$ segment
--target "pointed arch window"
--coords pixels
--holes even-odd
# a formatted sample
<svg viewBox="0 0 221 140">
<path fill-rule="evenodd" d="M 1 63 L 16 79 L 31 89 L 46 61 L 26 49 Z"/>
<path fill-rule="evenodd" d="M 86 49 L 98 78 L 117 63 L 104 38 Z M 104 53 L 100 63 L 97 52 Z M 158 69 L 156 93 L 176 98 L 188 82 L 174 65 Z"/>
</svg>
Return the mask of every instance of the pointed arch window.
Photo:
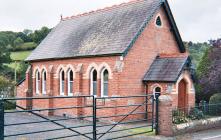
<svg viewBox="0 0 221 140">
<path fill-rule="evenodd" d="M 156 25 L 159 27 L 163 26 L 162 25 L 162 21 L 160 16 L 158 16 L 156 20 Z"/>
<path fill-rule="evenodd" d="M 46 85 L 47 77 L 46 72 L 47 71 L 43 70 L 42 75 L 42 94 L 46 94 Z"/>
<path fill-rule="evenodd" d="M 73 95 L 73 71 L 70 69 L 68 72 L 68 95 L 71 96 Z"/>
<path fill-rule="evenodd" d="M 37 69 L 36 74 L 36 80 L 35 78 L 36 82 L 36 94 L 39 94 L 40 90 L 39 88 L 40 84 L 40 73 Z"/>
<path fill-rule="evenodd" d="M 64 70 L 61 70 L 60 73 L 60 95 L 64 95 L 64 89 L 65 75 Z"/>
<path fill-rule="evenodd" d="M 97 71 L 94 69 L 93 68 L 90 74 L 90 91 L 91 95 L 92 95 L 96 96 L 97 94 Z"/>
<path fill-rule="evenodd" d="M 101 96 L 103 97 L 107 97 L 108 95 L 108 88 L 109 74 L 107 69 L 104 69 L 101 73 Z"/>
</svg>

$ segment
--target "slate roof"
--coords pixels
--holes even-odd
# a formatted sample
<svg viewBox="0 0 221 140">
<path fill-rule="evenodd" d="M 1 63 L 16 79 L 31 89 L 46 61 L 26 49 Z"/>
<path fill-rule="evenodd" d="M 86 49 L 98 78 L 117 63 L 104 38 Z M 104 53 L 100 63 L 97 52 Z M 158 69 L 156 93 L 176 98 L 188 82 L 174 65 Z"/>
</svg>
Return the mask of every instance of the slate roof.
<svg viewBox="0 0 221 140">
<path fill-rule="evenodd" d="M 31 54 L 25 61 L 31 61 L 53 59 L 60 59 L 78 57 L 92 56 L 113 55 L 120 55 L 126 53 L 132 45 L 131 45 L 139 34 L 144 28 L 158 9 L 159 9 L 163 2 L 162 0 L 137 0 L 137 1 L 119 5 L 114 7 L 96 11 L 78 16 L 72 17 L 68 19 L 61 20 L 60 22 L 49 34 L 35 50 Z"/>
<path fill-rule="evenodd" d="M 147 73 L 145 75 L 143 81 L 148 82 L 176 82 L 180 75 L 183 69 L 187 63 L 188 57 L 184 57 L 170 58 L 159 58 L 159 57 L 155 59 Z"/>
</svg>

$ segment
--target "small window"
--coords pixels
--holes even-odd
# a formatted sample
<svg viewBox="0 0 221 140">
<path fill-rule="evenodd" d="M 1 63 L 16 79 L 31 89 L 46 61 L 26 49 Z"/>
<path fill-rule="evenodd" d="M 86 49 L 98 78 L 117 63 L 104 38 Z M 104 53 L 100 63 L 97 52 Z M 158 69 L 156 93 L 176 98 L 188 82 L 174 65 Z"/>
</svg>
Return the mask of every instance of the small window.
<svg viewBox="0 0 221 140">
<path fill-rule="evenodd" d="M 162 22 L 160 16 L 158 16 L 156 20 L 156 24 L 159 28 L 160 27 L 162 26 Z"/>
<path fill-rule="evenodd" d="M 63 70 L 60 72 L 60 95 L 64 95 L 64 88 L 65 74 Z"/>
<path fill-rule="evenodd" d="M 92 95 L 96 96 L 97 94 L 97 71 L 94 69 L 92 70 L 90 76 L 91 74 L 90 79 L 90 89 L 91 95 Z"/>
<path fill-rule="evenodd" d="M 40 80 L 40 72 L 38 70 L 36 73 L 36 94 L 39 94 L 39 90 Z"/>
<path fill-rule="evenodd" d="M 74 71 L 70 70 L 68 72 L 68 95 L 71 96 L 73 95 L 73 72 Z"/>
<path fill-rule="evenodd" d="M 161 88 L 159 87 L 158 87 L 154 88 L 153 96 L 154 94 L 154 100 L 156 98 L 156 94 L 162 95 L 161 94 Z"/>
<path fill-rule="evenodd" d="M 109 75 L 107 70 L 105 69 L 102 73 L 101 87 L 101 95 L 104 97 L 108 96 L 108 81 Z"/>
<path fill-rule="evenodd" d="M 42 94 L 46 94 L 46 79 L 47 81 L 46 76 L 46 71 L 44 70 L 42 74 Z"/>
</svg>

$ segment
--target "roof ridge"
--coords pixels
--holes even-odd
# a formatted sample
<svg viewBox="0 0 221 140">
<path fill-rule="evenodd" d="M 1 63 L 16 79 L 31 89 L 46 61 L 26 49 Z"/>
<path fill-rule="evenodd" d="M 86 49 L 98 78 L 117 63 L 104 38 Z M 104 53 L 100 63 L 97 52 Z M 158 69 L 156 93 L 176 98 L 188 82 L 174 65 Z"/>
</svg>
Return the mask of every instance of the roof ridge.
<svg viewBox="0 0 221 140">
<path fill-rule="evenodd" d="M 131 1 L 121 3 L 119 4 L 115 4 L 111 6 L 109 6 L 95 10 L 94 10 L 87 12 L 82 13 L 68 17 L 61 18 L 61 21 L 63 21 L 76 18 L 86 16 L 100 12 L 103 12 L 111 10 L 117 8 L 130 5 L 134 4 L 138 2 L 144 1 L 146 0 L 129 0 Z"/>
<path fill-rule="evenodd" d="M 184 53 L 180 54 L 181 53 L 173 53 L 169 54 L 165 53 L 161 53 L 160 55 L 159 53 L 159 58 L 185 58 L 189 56 L 189 54 L 188 53 Z"/>
</svg>

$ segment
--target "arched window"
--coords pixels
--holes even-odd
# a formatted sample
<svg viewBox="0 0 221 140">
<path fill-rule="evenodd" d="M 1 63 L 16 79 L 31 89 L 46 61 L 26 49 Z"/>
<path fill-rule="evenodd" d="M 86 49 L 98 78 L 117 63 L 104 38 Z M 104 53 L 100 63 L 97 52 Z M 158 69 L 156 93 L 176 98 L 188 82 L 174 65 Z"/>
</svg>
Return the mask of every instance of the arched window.
<svg viewBox="0 0 221 140">
<path fill-rule="evenodd" d="M 92 95 L 96 96 L 97 94 L 97 71 L 94 69 L 93 68 L 90 74 L 90 91 L 91 95 Z"/>
<path fill-rule="evenodd" d="M 104 69 L 101 74 L 101 96 L 103 97 L 107 97 L 108 95 L 108 86 L 109 74 L 107 69 Z"/>
<path fill-rule="evenodd" d="M 68 95 L 71 96 L 73 95 L 73 71 L 70 69 L 68 72 Z"/>
<path fill-rule="evenodd" d="M 60 73 L 60 95 L 64 95 L 64 89 L 65 75 L 64 70 L 61 70 Z"/>
<path fill-rule="evenodd" d="M 161 17 L 159 15 L 156 20 L 156 25 L 159 27 L 163 26 L 162 25 Z"/>
<path fill-rule="evenodd" d="M 156 87 L 155 89 L 154 87 L 154 93 L 153 91 L 154 97 L 155 98 L 156 98 L 156 94 L 162 95 L 161 94 L 161 88 L 160 87 Z"/>
<path fill-rule="evenodd" d="M 39 94 L 40 89 L 39 91 L 40 81 L 40 73 L 37 69 L 36 73 L 36 77 L 35 75 L 36 79 L 35 78 L 36 82 L 36 94 Z"/>
<path fill-rule="evenodd" d="M 46 72 L 47 71 L 43 70 L 42 75 L 42 94 L 46 94 L 46 83 L 47 77 L 46 79 L 47 75 L 46 77 Z"/>
</svg>

